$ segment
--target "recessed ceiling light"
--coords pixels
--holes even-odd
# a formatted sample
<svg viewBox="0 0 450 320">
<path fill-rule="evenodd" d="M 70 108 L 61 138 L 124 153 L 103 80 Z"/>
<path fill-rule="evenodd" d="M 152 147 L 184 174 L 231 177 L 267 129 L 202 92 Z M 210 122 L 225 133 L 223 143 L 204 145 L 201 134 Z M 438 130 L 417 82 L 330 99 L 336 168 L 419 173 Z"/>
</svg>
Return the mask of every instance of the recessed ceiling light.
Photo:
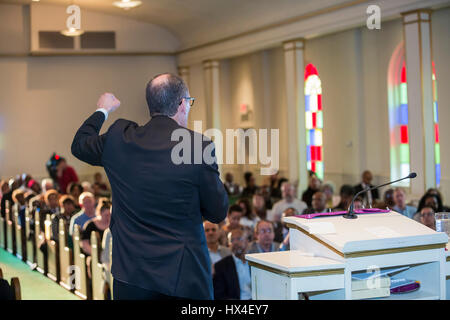
<svg viewBox="0 0 450 320">
<path fill-rule="evenodd" d="M 62 34 L 66 36 L 73 37 L 78 36 L 84 33 L 84 31 L 79 29 L 71 28 L 64 30 L 60 32 Z"/>
<path fill-rule="evenodd" d="M 122 0 L 121 1 L 117 1 L 113 2 L 114 7 L 115 6 L 126 10 L 140 6 L 142 3 L 142 1 L 123 0 Z"/>
<path fill-rule="evenodd" d="M 32 0 L 32 2 L 39 2 L 41 0 Z"/>
</svg>

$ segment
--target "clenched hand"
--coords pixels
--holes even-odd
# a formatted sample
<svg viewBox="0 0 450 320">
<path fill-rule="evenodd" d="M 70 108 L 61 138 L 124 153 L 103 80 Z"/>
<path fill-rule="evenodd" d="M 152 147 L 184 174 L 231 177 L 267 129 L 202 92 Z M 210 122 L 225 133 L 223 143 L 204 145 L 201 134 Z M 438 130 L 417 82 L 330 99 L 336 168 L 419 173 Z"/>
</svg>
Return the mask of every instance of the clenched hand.
<svg viewBox="0 0 450 320">
<path fill-rule="evenodd" d="M 117 109 L 120 105 L 120 101 L 111 93 L 103 93 L 105 94 L 101 95 L 97 103 L 97 107 L 106 109 L 109 113 Z"/>
</svg>

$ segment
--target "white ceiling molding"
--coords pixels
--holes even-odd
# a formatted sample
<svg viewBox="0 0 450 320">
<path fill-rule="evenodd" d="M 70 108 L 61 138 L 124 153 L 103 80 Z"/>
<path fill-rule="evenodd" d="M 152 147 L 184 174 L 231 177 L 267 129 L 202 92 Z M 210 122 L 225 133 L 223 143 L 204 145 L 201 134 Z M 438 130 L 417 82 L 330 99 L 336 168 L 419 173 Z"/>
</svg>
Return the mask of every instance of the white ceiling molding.
<svg viewBox="0 0 450 320">
<path fill-rule="evenodd" d="M 279 26 L 254 32 L 246 32 L 241 35 L 230 37 L 222 41 L 216 41 L 190 49 L 180 51 L 177 57 L 179 65 L 184 65 L 184 66 L 196 64 L 208 59 L 224 59 L 270 48 L 280 46 L 285 41 L 297 38 L 311 38 L 341 31 L 365 25 L 367 17 L 366 11 L 368 4 L 375 4 L 380 6 L 381 10 L 381 17 L 383 21 L 400 18 L 400 13 L 424 7 L 430 8 L 445 5 L 450 3 L 448 0 L 429 0 L 426 2 L 418 0 L 385 0 L 383 1 L 373 1 L 362 3 L 352 6 L 301 20 L 287 24 L 280 23 Z"/>
</svg>

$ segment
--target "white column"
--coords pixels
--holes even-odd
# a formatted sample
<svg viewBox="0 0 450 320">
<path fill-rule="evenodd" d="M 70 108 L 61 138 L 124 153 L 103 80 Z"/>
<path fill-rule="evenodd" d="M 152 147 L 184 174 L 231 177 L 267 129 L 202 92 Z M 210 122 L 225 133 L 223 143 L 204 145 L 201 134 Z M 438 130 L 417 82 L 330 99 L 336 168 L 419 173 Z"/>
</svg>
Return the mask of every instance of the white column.
<svg viewBox="0 0 450 320">
<path fill-rule="evenodd" d="M 436 182 L 435 177 L 434 134 L 433 111 L 432 78 L 431 22 L 431 10 L 421 9 L 403 13 L 403 29 L 404 33 L 407 77 L 407 94 L 408 100 L 409 126 L 410 159 L 411 171 L 417 172 L 418 176 L 411 181 L 411 193 L 414 195 L 422 195 L 427 188 L 435 187 Z"/>
<path fill-rule="evenodd" d="M 212 129 L 212 128 L 216 129 L 221 130 L 221 126 L 220 124 L 221 120 L 220 113 L 220 97 L 219 74 L 219 62 L 216 60 L 208 60 L 203 62 L 204 78 L 204 82 L 206 105 L 206 117 L 207 121 L 206 126 L 203 126 L 203 130 Z M 221 144 L 221 142 L 214 138 L 213 137 L 216 147 L 216 154 L 218 161 L 223 160 L 223 155 L 222 151 L 224 147 L 223 144 L 223 140 Z M 222 167 L 219 163 L 219 171 L 222 177 Z M 222 132 L 222 135 L 225 136 L 225 133 Z"/>
<path fill-rule="evenodd" d="M 185 66 L 179 66 L 178 69 L 178 74 L 183 80 L 189 89 L 189 79 L 190 71 L 189 67 Z"/>
<path fill-rule="evenodd" d="M 307 170 L 306 147 L 305 105 L 304 90 L 304 39 L 296 39 L 290 41 L 284 42 L 285 73 L 286 85 L 287 111 L 288 145 L 288 179 L 293 182 L 298 181 L 298 195 L 307 188 L 308 180 Z"/>
<path fill-rule="evenodd" d="M 207 119 L 207 128 L 215 128 L 220 129 L 220 104 L 219 89 L 220 91 L 219 82 L 219 62 L 215 60 L 208 60 L 203 63 L 204 73 L 204 82 L 206 103 Z"/>
</svg>

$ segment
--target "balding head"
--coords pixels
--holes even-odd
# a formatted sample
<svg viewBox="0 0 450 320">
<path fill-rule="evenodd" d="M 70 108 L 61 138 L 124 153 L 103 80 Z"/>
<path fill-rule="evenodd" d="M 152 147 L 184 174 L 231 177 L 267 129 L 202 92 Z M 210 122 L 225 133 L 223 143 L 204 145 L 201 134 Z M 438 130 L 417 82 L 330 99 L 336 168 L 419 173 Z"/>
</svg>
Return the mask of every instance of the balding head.
<svg viewBox="0 0 450 320">
<path fill-rule="evenodd" d="M 151 117 L 157 114 L 164 115 L 171 117 L 175 116 L 181 103 L 183 98 L 188 96 L 188 88 L 181 78 L 173 74 L 167 73 L 163 74 L 159 74 L 149 81 L 146 88 L 146 97 Z"/>
</svg>

